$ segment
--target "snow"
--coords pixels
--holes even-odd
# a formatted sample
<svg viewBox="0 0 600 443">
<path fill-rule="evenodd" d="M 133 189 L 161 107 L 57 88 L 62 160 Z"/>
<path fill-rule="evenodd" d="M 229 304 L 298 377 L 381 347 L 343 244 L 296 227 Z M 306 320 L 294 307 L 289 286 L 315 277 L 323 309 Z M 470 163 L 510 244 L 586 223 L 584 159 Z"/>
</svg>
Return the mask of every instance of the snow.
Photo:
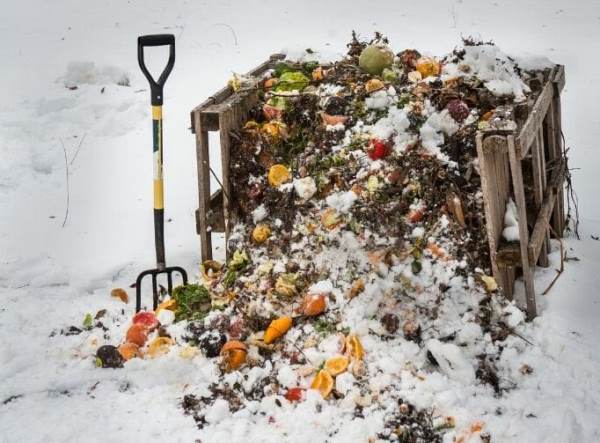
<svg viewBox="0 0 600 443">
<path fill-rule="evenodd" d="M 259 205 L 253 212 L 252 214 L 254 223 L 258 223 L 263 220 L 268 216 L 268 213 L 264 205 Z"/>
<path fill-rule="evenodd" d="M 331 194 L 326 198 L 326 202 L 328 206 L 333 208 L 342 213 L 347 213 L 350 209 L 356 200 L 358 196 L 352 191 L 345 191 Z"/>
<path fill-rule="evenodd" d="M 464 48 L 465 52 L 464 60 L 460 66 L 453 64 L 449 64 L 444 67 L 442 78 L 450 78 L 458 76 L 475 76 L 484 81 L 484 86 L 496 95 L 500 96 L 509 95 L 514 95 L 517 100 L 524 100 L 524 92 L 529 91 L 529 87 L 522 81 L 517 72 L 515 65 L 509 56 L 502 52 L 497 46 L 484 44 L 485 45 L 467 46 Z"/>
<path fill-rule="evenodd" d="M 65 75 L 61 79 L 65 86 L 70 88 L 85 84 L 98 84 L 102 85 L 111 84 L 115 84 L 121 86 L 129 86 L 129 75 L 123 70 L 115 66 L 106 66 L 98 67 L 92 62 L 71 62 L 67 65 L 67 69 Z"/>
<path fill-rule="evenodd" d="M 516 205 L 511 197 L 506 205 L 506 209 L 504 217 L 504 228 L 502 234 L 503 238 L 508 241 L 518 241 L 520 237 L 519 238 L 519 233 L 518 218 L 517 209 Z"/>
<path fill-rule="evenodd" d="M 50 333 L 72 325 L 81 326 L 85 313 L 108 309 L 110 319 L 105 321 L 112 338 L 122 336 L 133 308 L 109 297 L 110 288 L 129 286 L 141 270 L 153 266 L 150 115 L 147 83 L 137 67 L 135 39 L 141 33 L 175 32 L 177 40 L 177 62 L 165 90 L 165 161 L 167 262 L 182 265 L 196 277 L 199 259 L 193 212 L 197 206 L 194 138 L 188 131 L 190 110 L 224 84 L 231 71 L 246 71 L 283 46 L 298 46 L 299 57 L 322 57 L 329 47 L 334 54 L 343 52 L 351 29 L 356 28 L 364 36 L 381 29 L 396 47 L 419 47 L 435 53 L 449 52 L 462 35 L 476 34 L 493 39 L 509 54 L 526 49 L 566 65 L 568 83 L 563 95 L 563 122 L 572 168 L 582 208 L 581 242 L 570 236 L 564 241 L 567 254 L 580 260 L 565 262 L 565 271 L 547 295 L 540 296 L 541 316 L 532 323 L 523 323 L 512 308 L 507 318 L 531 344 L 510 335 L 502 361 L 516 387 L 497 399 L 488 388 L 462 383 L 470 378 L 463 351 L 433 343 L 447 369 L 441 374 L 432 371 L 423 382 L 406 368 L 397 380 L 407 400 L 428 408 L 433 402 L 457 416 L 457 428 L 466 428 L 479 410 L 494 442 L 540 441 L 591 442 L 600 440 L 597 412 L 600 404 L 599 314 L 600 254 L 595 236 L 600 233 L 600 207 L 596 205 L 598 154 L 597 102 L 600 98 L 598 62 L 593 56 L 600 48 L 596 2 L 532 1 L 508 3 L 467 0 L 432 7 L 431 2 L 382 2 L 348 5 L 337 2 L 319 3 L 318 13 L 304 4 L 267 1 L 264 5 L 247 4 L 170 2 L 168 7 L 157 1 L 105 2 L 84 7 L 67 0 L 51 1 L 8 2 L 0 19 L 3 97 L 0 115 L 0 292 L 3 302 L 0 312 L 0 425 L 2 441 L 196 441 L 286 441 L 321 441 L 329 423 L 338 423 L 340 431 L 330 441 L 363 442 L 377 433 L 384 418 L 380 411 L 356 419 L 307 390 L 306 401 L 298 405 L 250 404 L 249 409 L 264 412 L 253 417 L 230 413 L 225 401 L 217 401 L 210 409 L 210 430 L 201 434 L 191 417 L 183 415 L 179 405 L 184 394 L 203 392 L 215 378 L 216 368 L 201 355 L 187 361 L 173 351 L 161 359 L 131 361 L 121 370 L 98 370 L 90 357 L 105 339 L 98 329 L 71 336 Z M 520 93 L 522 86 L 490 59 L 488 88 L 498 93 Z M 561 262 L 555 242 L 549 268 L 536 270 L 537 294 L 548 286 Z M 399 361 L 417 362 L 424 357 L 408 344 L 384 366 L 392 378 Z M 362 260 L 348 236 L 340 247 L 340 274 L 348 260 Z M 69 164 L 69 215 L 63 228 L 66 194 L 64 147 Z M 255 383 L 270 370 L 252 367 L 244 383 Z M 477 333 L 462 323 L 459 338 L 467 344 Z M 374 301 L 366 310 L 376 310 L 379 285 L 366 285 Z M 254 17 L 269 16 L 269 25 L 256 32 Z M 335 380 L 342 391 L 352 383 L 347 373 Z M 324 47 L 316 56 L 305 53 L 304 47 Z M 534 373 L 523 376 L 518 369 L 527 363 Z M 370 364 L 385 356 L 371 349 Z M 211 145 L 211 159 L 218 159 L 218 149 Z M 132 86 L 119 86 L 126 74 Z"/>
<path fill-rule="evenodd" d="M 435 358 L 441 369 L 449 378 L 460 382 L 465 385 L 469 385 L 475 381 L 475 372 L 473 366 L 463 354 L 460 347 L 452 343 L 443 343 L 436 339 L 432 339 L 427 342 L 427 348 Z"/>
<path fill-rule="evenodd" d="M 309 200 L 317 191 L 317 187 L 315 182 L 312 177 L 305 177 L 303 178 L 294 180 L 294 188 L 297 195 L 301 198 L 305 200 Z"/>
</svg>

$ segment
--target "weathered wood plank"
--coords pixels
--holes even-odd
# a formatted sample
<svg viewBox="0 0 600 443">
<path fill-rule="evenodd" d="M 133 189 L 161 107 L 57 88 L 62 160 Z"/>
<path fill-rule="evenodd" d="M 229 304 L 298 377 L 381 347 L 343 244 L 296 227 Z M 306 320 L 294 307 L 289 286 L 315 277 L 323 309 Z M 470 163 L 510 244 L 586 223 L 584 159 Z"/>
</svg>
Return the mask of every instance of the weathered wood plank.
<svg viewBox="0 0 600 443">
<path fill-rule="evenodd" d="M 201 123 L 200 112 L 194 112 L 196 132 L 196 155 L 197 165 L 199 205 L 197 213 L 197 230 L 200 237 L 201 245 L 201 257 L 203 261 L 212 259 L 212 239 L 207 220 L 207 214 L 210 208 L 210 193 L 209 150 L 208 131 L 204 130 Z"/>
<path fill-rule="evenodd" d="M 559 153 L 560 158 L 563 158 L 564 152 L 561 124 L 561 99 L 559 94 L 556 94 L 553 101 L 554 140 L 555 138 L 556 148 Z M 562 238 L 566 224 L 564 204 L 564 186 L 562 180 L 558 190 L 558 191 L 555 215 L 554 218 L 553 226 L 558 236 Z"/>
<path fill-rule="evenodd" d="M 561 93 L 564 88 L 566 81 L 564 67 L 563 65 L 557 65 L 554 76 L 553 81 L 556 85 L 557 91 L 557 95 Z"/>
<path fill-rule="evenodd" d="M 546 114 L 549 105 L 554 95 L 554 85 L 549 82 L 543 88 L 534 105 L 527 119 L 517 137 L 515 141 L 516 145 L 521 153 L 521 159 L 527 155 L 529 149 L 537 136 L 539 128 Z"/>
<path fill-rule="evenodd" d="M 225 86 L 192 110 L 191 117 L 192 122 L 191 127 L 192 133 L 196 132 L 194 113 L 197 111 L 207 112 L 202 116 L 205 130 L 214 131 L 219 130 L 218 123 L 218 116 L 219 112 L 214 109 L 210 110 L 209 108 L 215 105 L 221 104 L 229 98 L 235 95 L 233 89 L 229 86 Z M 248 71 L 247 76 L 257 76 L 261 75 L 269 69 L 273 68 L 278 61 L 285 59 L 285 54 L 281 54 L 272 54 L 269 59 L 258 66 Z"/>
<path fill-rule="evenodd" d="M 543 142 L 540 138 L 540 130 L 535 138 L 531 148 L 532 160 L 534 197 L 535 209 L 535 214 L 539 213 L 542 203 L 544 192 L 544 181 L 545 172 L 543 166 L 543 159 L 544 155 L 543 150 Z M 547 268 L 548 264 L 547 250 L 545 248 L 545 243 L 543 240 L 540 245 L 539 260 L 539 265 Z M 539 221 L 536 217 L 535 226 L 538 226 Z M 536 253 L 536 259 L 538 256 Z"/>
<path fill-rule="evenodd" d="M 230 134 L 233 124 L 233 112 L 231 108 L 219 114 L 220 138 L 221 155 L 222 175 L 222 182 L 224 195 L 223 202 L 223 212 L 225 223 L 225 240 L 227 246 L 227 239 L 229 238 L 230 220 L 229 214 L 230 210 L 230 203 L 231 189 L 229 177 L 229 170 L 230 148 L 231 143 Z M 229 252 L 226 247 L 226 251 L 227 259 Z"/>
<path fill-rule="evenodd" d="M 544 195 L 544 201 L 539 211 L 529 245 L 528 252 L 530 263 L 535 263 L 546 239 L 551 216 L 556 203 L 559 190 L 562 186 L 565 167 L 565 163 L 564 159 L 559 159 L 553 170 L 552 175 L 547 185 Z"/>
<path fill-rule="evenodd" d="M 488 135 L 484 137 L 482 133 L 478 133 L 476 137 L 476 143 L 480 168 L 485 212 L 487 221 L 486 228 L 490 248 L 491 268 L 495 278 L 508 296 L 512 295 L 512 286 L 515 280 L 510 280 L 505 269 L 500 269 L 497 264 L 496 259 L 497 246 L 500 240 L 503 227 L 503 220 L 508 190 L 508 180 L 505 176 L 507 165 L 505 167 L 506 137 L 498 135 Z"/>
<path fill-rule="evenodd" d="M 545 197 L 542 205 L 538 213 L 537 220 L 533 230 L 528 248 L 528 256 L 534 264 L 537 258 L 541 258 L 541 253 L 542 253 L 546 238 L 546 234 L 548 230 L 550 217 L 556 200 L 556 192 L 551 192 Z"/>
<path fill-rule="evenodd" d="M 516 148 L 514 137 L 510 135 L 507 138 L 509 155 L 511 167 L 511 171 L 515 201 L 517 207 L 520 238 L 521 262 L 526 293 L 527 315 L 530 320 L 534 318 L 537 314 L 537 310 L 532 270 L 529 263 L 528 256 L 528 249 L 529 239 L 527 223 L 526 207 L 521 164 L 522 153 Z"/>
</svg>

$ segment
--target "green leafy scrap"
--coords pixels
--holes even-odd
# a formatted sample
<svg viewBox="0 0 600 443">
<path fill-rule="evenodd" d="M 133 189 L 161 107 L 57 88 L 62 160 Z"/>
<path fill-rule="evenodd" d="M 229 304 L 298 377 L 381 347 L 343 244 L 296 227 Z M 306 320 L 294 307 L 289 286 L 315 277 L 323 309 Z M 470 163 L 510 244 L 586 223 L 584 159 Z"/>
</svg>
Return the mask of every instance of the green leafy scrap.
<svg viewBox="0 0 600 443">
<path fill-rule="evenodd" d="M 172 297 L 176 300 L 177 306 L 175 313 L 175 321 L 186 320 L 201 320 L 210 312 L 211 306 L 211 297 L 209 292 L 204 286 L 197 284 L 181 285 L 174 289 Z"/>
</svg>

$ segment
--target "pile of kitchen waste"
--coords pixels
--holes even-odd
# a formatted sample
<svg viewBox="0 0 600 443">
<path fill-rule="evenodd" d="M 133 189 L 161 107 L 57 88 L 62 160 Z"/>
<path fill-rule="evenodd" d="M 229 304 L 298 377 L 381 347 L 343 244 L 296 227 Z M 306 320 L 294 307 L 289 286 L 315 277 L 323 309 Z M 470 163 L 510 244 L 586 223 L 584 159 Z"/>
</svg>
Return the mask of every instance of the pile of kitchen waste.
<svg viewBox="0 0 600 443">
<path fill-rule="evenodd" d="M 344 441 L 459 442 L 492 440 L 482 417 L 494 411 L 464 409 L 461 395 L 438 395 L 446 390 L 472 396 L 489 391 L 495 396 L 515 387 L 511 360 L 518 351 L 503 344 L 525 317 L 518 308 L 504 300 L 491 273 L 475 141 L 476 130 L 506 124 L 514 104 L 533 97 L 527 81 L 540 73 L 520 67 L 491 43 L 469 41 L 440 59 L 410 49 L 394 54 L 385 38 L 378 34 L 371 42 L 351 41 L 347 57 L 332 63 L 313 62 L 310 50 L 299 60 L 283 60 L 259 79 L 235 75 L 230 84 L 236 92 L 258 94 L 258 103 L 240 131 L 232 134 L 230 171 L 231 229 L 227 244 L 229 262 L 208 261 L 202 264 L 200 282 L 178 288 L 154 310 L 137 313 L 118 347 L 106 344 L 97 350 L 97 365 L 117 368 L 136 358 L 163 358 L 168 354 L 194 360 L 209 375 L 206 383 L 182 398 L 182 408 L 193 417 L 201 431 L 229 438 L 235 428 L 251 441 L 262 441 L 260 435 L 281 434 L 284 441 L 294 441 L 295 432 L 314 441 Z M 524 364 L 520 373 L 525 377 L 532 369 Z M 117 289 L 114 296 L 127 297 Z"/>
</svg>

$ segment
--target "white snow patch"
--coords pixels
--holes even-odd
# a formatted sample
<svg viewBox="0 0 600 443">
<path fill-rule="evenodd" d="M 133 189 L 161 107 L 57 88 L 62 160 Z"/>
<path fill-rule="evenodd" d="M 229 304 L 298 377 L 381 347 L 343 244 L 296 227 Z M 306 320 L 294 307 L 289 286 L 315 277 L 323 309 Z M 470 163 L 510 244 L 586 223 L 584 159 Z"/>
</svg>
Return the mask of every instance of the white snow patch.
<svg viewBox="0 0 600 443">
<path fill-rule="evenodd" d="M 130 82 L 127 72 L 120 68 L 113 66 L 96 66 L 94 62 L 82 61 L 73 61 L 68 64 L 66 73 L 60 79 L 66 87 L 72 88 L 84 84 L 115 84 L 121 86 L 129 86 Z"/>
<path fill-rule="evenodd" d="M 356 200 L 358 196 L 352 191 L 342 192 L 334 193 L 326 197 L 326 203 L 331 207 L 342 213 L 347 213 L 350 209 Z"/>
<path fill-rule="evenodd" d="M 315 182 L 312 177 L 308 176 L 303 178 L 294 180 L 294 188 L 298 196 L 304 200 L 309 200 L 317 191 L 317 187 Z"/>
</svg>

